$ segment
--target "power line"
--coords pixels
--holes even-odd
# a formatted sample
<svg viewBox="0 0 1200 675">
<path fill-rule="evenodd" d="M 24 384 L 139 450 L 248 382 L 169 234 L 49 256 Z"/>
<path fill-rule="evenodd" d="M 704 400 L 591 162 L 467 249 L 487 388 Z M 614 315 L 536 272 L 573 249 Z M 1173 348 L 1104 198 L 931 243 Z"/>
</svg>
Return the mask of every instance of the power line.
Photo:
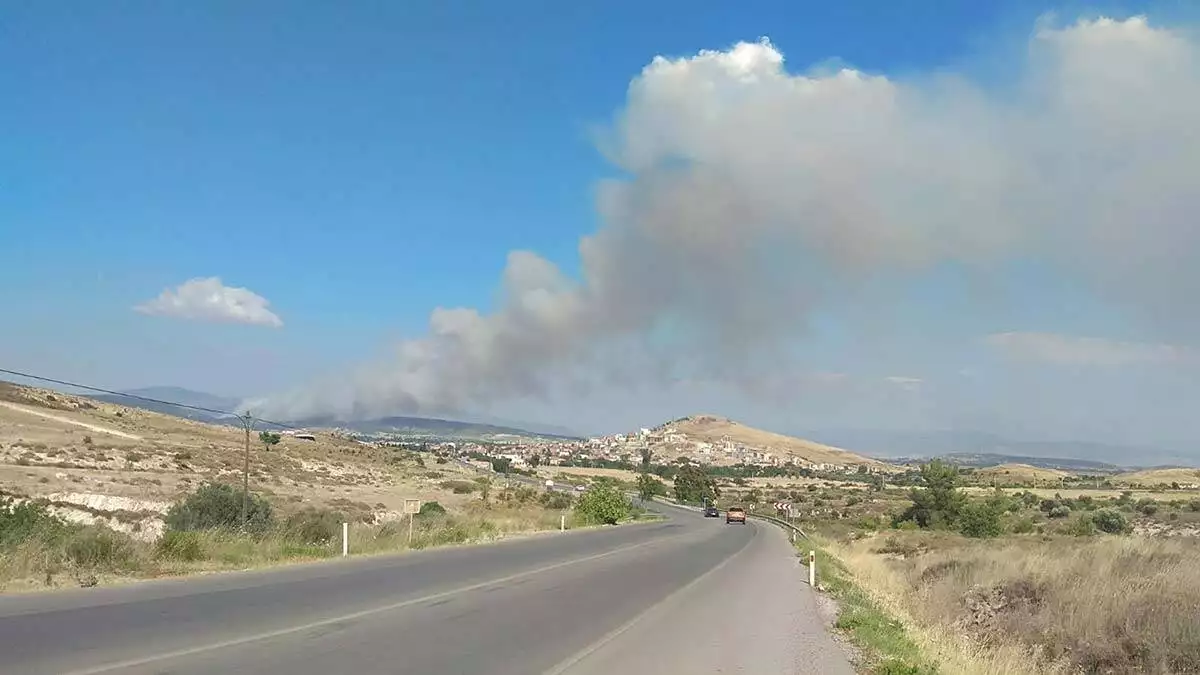
<svg viewBox="0 0 1200 675">
<path fill-rule="evenodd" d="M 101 388 L 7 369 L 0 367 L 0 373 L 81 389 L 152 403 L 167 405 L 213 414 L 229 416 L 245 420 L 246 415 L 233 412 L 148 397 Z M 261 418 L 253 417 L 255 421 L 286 429 L 299 430 L 298 428 L 287 424 Z"/>
</svg>

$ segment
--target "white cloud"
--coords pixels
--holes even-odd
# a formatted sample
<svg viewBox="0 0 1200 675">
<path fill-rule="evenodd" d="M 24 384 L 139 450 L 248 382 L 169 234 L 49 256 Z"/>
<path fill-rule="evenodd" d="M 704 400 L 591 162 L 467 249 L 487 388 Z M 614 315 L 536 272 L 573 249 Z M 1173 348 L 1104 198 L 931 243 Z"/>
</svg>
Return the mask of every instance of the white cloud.
<svg viewBox="0 0 1200 675">
<path fill-rule="evenodd" d="M 190 279 L 174 289 L 165 289 L 158 297 L 136 306 L 135 311 L 150 315 L 165 316 L 198 321 L 225 323 L 238 323 L 279 328 L 283 325 L 281 319 L 269 309 L 269 301 L 248 289 L 224 286 L 218 277 Z"/>
<path fill-rule="evenodd" d="M 1008 357 L 1021 360 L 1045 362 L 1059 365 L 1118 366 L 1142 364 L 1174 364 L 1192 360 L 1196 356 L 1191 349 L 1173 345 L 1125 342 L 1093 337 L 1083 337 L 1041 332 L 1006 332 L 986 336 L 985 343 Z"/>
<path fill-rule="evenodd" d="M 923 77 L 897 79 L 845 69 L 832 73 L 788 72 L 782 52 L 766 40 L 680 58 L 655 57 L 634 79 L 603 150 L 624 175 L 598 186 L 599 231 L 581 240 L 578 280 L 531 251 L 512 252 L 500 281 L 502 296 L 491 314 L 468 308 L 436 308 L 427 335 L 401 344 L 394 359 L 346 373 L 340 386 L 319 386 L 271 400 L 270 414 L 282 416 L 335 412 L 364 416 L 404 410 L 455 410 L 513 398 L 545 397 L 549 380 L 605 371 L 668 382 L 680 376 L 721 380 L 730 386 L 795 370 L 795 342 L 804 336 L 815 306 L 845 299 L 860 283 L 902 283 L 939 266 L 989 270 L 1031 258 L 1053 266 L 1103 301 L 1129 308 L 1180 339 L 1200 339 L 1200 314 L 1189 310 L 1200 288 L 1197 176 L 1200 172 L 1200 45 L 1187 34 L 1134 18 L 1035 28 L 1024 59 L 1009 60 L 1012 76 L 1000 91 L 944 68 Z"/>
</svg>

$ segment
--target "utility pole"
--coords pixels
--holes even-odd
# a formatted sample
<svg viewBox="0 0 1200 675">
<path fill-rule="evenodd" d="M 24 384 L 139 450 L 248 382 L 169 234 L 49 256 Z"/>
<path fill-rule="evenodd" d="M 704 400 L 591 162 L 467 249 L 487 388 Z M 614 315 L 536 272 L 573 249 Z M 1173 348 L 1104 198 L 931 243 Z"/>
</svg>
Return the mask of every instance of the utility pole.
<svg viewBox="0 0 1200 675">
<path fill-rule="evenodd" d="M 243 473 L 243 491 L 241 509 L 241 520 L 242 528 L 245 529 L 247 524 L 248 496 L 248 485 L 250 454 L 250 435 L 253 424 L 253 419 L 251 414 L 248 410 L 241 418 L 244 427 L 245 433 L 244 464 Z"/>
</svg>

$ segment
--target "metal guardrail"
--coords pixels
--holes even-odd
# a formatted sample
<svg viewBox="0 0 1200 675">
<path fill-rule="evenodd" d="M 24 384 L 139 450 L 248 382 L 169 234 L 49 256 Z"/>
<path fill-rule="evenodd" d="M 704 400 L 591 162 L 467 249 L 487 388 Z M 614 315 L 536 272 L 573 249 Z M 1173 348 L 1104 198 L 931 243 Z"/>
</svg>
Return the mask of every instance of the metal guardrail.
<svg viewBox="0 0 1200 675">
<path fill-rule="evenodd" d="M 779 518 L 759 514 L 749 513 L 750 517 L 761 519 L 774 523 L 798 534 L 806 539 L 811 539 L 799 526 Z"/>
</svg>

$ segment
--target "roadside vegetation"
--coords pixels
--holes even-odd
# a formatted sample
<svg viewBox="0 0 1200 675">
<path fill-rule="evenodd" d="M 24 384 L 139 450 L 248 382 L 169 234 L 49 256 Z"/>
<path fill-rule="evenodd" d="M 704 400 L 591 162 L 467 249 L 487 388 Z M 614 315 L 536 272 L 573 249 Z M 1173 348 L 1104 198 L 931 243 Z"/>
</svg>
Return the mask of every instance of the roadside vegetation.
<svg viewBox="0 0 1200 675">
<path fill-rule="evenodd" d="M 436 501 L 425 502 L 413 520 L 411 542 L 407 518 L 376 522 L 370 512 L 309 507 L 280 513 L 264 496 L 250 494 L 244 519 L 241 489 L 222 483 L 206 483 L 177 501 L 166 514 L 164 532 L 154 541 L 145 541 L 104 526 L 71 523 L 54 514 L 46 501 L 0 496 L 0 590 L 68 585 L 93 586 L 125 579 L 169 576 L 209 570 L 237 569 L 335 557 L 341 555 L 342 522 L 350 522 L 349 550 L 353 555 L 392 552 L 458 544 L 481 543 L 523 533 L 622 523 L 644 516 L 617 485 L 601 481 L 579 496 L 523 486 L 496 488 L 487 480 L 476 483 L 477 499 L 451 512 Z"/>
<path fill-rule="evenodd" d="M 1177 490 L 1166 499 L 1148 497 L 1154 492 L 1115 489 L 1074 493 L 1004 487 L 983 488 L 953 466 L 934 461 L 922 466 L 911 487 L 829 481 L 768 489 L 732 479 L 722 486 L 722 502 L 758 504 L 757 511 L 773 513 L 772 501 L 790 501 L 798 524 L 813 537 L 799 548 L 817 548 L 819 585 L 840 604 L 836 626 L 859 648 L 864 673 L 1177 673 L 1200 672 L 1200 529 L 1200 495 Z"/>
</svg>

